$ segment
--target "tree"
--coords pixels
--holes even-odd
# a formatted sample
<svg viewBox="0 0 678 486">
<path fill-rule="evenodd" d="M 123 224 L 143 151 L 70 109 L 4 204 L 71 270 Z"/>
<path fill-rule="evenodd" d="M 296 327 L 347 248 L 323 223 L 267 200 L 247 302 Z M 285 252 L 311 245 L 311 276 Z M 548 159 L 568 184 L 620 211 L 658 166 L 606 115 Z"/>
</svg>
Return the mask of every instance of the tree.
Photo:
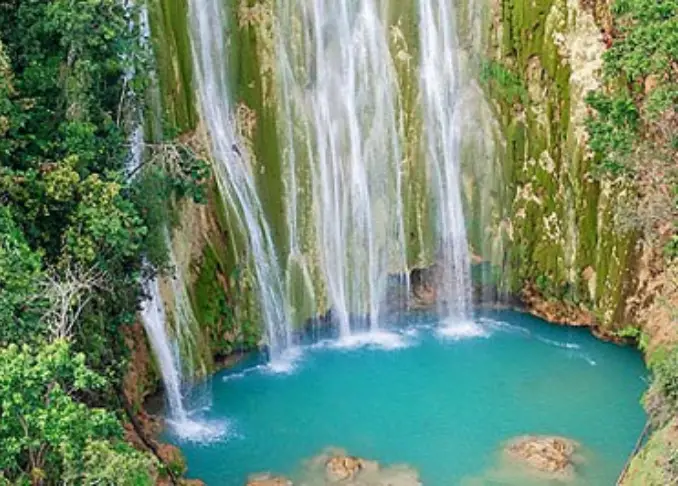
<svg viewBox="0 0 678 486">
<path fill-rule="evenodd" d="M 47 302 L 47 306 L 42 318 L 46 325 L 52 339 L 67 339 L 72 337 L 74 328 L 77 324 L 81 315 L 97 290 L 102 289 L 105 284 L 105 273 L 101 271 L 95 266 L 86 268 L 77 264 L 67 266 L 63 271 L 55 270 L 49 271 L 39 287 Z"/>
<path fill-rule="evenodd" d="M 25 240 L 21 231 L 16 225 L 8 208 L 0 206 L 0 346 L 13 342 L 29 342 L 42 335 L 44 330 L 39 322 L 40 312 L 44 305 L 44 301 L 40 296 L 38 290 L 38 283 L 42 277 L 40 255 L 30 249 Z"/>
<path fill-rule="evenodd" d="M 128 455 L 129 464 L 139 468 L 128 473 L 141 474 L 146 464 L 131 455 L 128 449 L 117 449 L 113 444 L 122 438 L 122 430 L 115 415 L 103 409 L 89 407 L 79 400 L 90 392 L 106 386 L 106 380 L 86 367 L 84 354 L 73 354 L 67 341 L 59 340 L 36 348 L 12 344 L 0 350 L 0 466 L 9 480 L 29 479 L 34 484 L 40 484 L 48 479 L 55 480 L 65 474 L 71 478 L 88 477 L 96 473 L 90 470 L 96 464 L 101 464 L 102 454 L 123 463 L 123 456 Z M 100 441 L 114 441 L 103 446 Z"/>
<path fill-rule="evenodd" d="M 154 484 L 153 477 L 156 467 L 156 461 L 123 443 L 115 444 L 109 441 L 99 440 L 89 440 L 85 446 L 82 472 L 75 471 L 71 474 L 68 470 L 64 476 L 65 481 L 80 482 L 85 486 L 107 486 L 111 485 L 124 486 L 150 486 Z"/>
</svg>

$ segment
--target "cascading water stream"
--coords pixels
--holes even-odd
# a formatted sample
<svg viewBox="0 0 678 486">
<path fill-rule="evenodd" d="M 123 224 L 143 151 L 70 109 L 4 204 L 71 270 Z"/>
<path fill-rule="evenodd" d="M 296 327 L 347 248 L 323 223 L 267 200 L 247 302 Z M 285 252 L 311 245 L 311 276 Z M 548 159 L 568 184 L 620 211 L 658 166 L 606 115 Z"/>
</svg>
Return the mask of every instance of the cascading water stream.
<svg viewBox="0 0 678 486">
<path fill-rule="evenodd" d="M 231 209 L 241 230 L 247 237 L 259 296 L 260 308 L 267 333 L 270 357 L 272 361 L 280 360 L 286 350 L 292 346 L 291 321 L 285 300 L 281 273 L 269 227 L 259 199 L 250 163 L 250 157 L 236 130 L 226 68 L 228 56 L 225 50 L 226 40 L 223 35 L 227 22 L 220 0 L 190 0 L 191 35 L 196 86 L 201 108 L 202 117 L 206 124 L 211 143 L 213 165 L 220 191 L 226 207 Z"/>
<path fill-rule="evenodd" d="M 166 318 L 163 301 L 160 294 L 158 278 L 154 278 L 145 285 L 149 298 L 143 303 L 141 312 L 142 320 L 154 354 L 159 367 L 169 408 L 169 415 L 171 420 L 178 424 L 186 423 L 188 419 L 187 413 L 184 407 L 181 389 L 181 364 L 179 360 L 178 353 L 174 353 L 166 329 Z"/>
<path fill-rule="evenodd" d="M 201 366 L 204 373 L 204 364 L 200 358 L 194 355 L 195 343 L 195 319 L 186 290 L 186 282 L 174 254 L 168 231 L 165 230 L 165 240 L 169 253 L 171 265 L 175 270 L 175 275 L 170 278 L 173 307 L 174 340 L 168 332 L 168 321 L 165 309 L 165 303 L 161 295 L 159 278 L 155 277 L 144 284 L 148 299 L 142 303 L 141 318 L 159 369 L 169 410 L 169 422 L 179 435 L 188 439 L 206 440 L 218 437 L 223 434 L 223 427 L 219 424 L 207 424 L 190 417 L 193 413 L 187 409 L 184 392 L 196 377 L 195 368 L 196 364 Z M 143 164 L 146 134 L 144 126 L 144 111 L 141 107 L 142 100 L 134 99 L 139 106 L 133 113 L 138 117 L 130 138 L 130 154 L 125 172 L 134 178 L 138 170 Z M 146 116 L 150 115 L 151 136 L 157 137 L 161 132 L 162 111 L 156 73 L 152 69 L 150 73 L 150 110 L 146 110 Z M 139 41 L 141 48 L 149 51 L 150 28 L 147 4 L 141 3 L 139 11 Z M 129 81 L 135 76 L 134 69 L 124 74 Z M 125 3 L 125 7 L 131 12 L 132 3 Z M 182 355 L 187 356 L 187 367 L 182 360 Z M 133 20 L 129 20 L 133 29 Z"/>
<path fill-rule="evenodd" d="M 471 298 L 470 263 L 461 192 L 461 117 L 473 115 L 462 111 L 462 64 L 456 26 L 456 13 L 451 0 L 419 0 L 420 68 L 420 80 L 424 120 L 425 154 L 429 170 L 429 180 L 434 193 L 437 212 L 435 220 L 437 225 L 439 282 L 438 298 L 441 313 L 452 321 L 467 322 L 471 316 Z"/>
<path fill-rule="evenodd" d="M 389 274 L 406 274 L 406 250 L 401 192 L 402 136 L 396 77 L 389 50 L 386 23 L 374 1 L 328 0 L 279 0 L 276 7 L 278 27 L 277 54 L 280 103 L 286 129 L 282 132 L 287 167 L 288 225 L 292 229 L 292 250 L 300 246 L 295 240 L 299 214 L 312 211 L 322 276 L 341 337 L 351 334 L 350 316 L 366 317 L 371 331 L 378 329 L 386 292 Z M 310 175 L 312 198 L 305 209 L 297 195 L 299 174 Z"/>
<path fill-rule="evenodd" d="M 201 410 L 186 409 L 184 392 L 185 388 L 182 372 L 184 368 L 181 357 L 181 352 L 170 337 L 167 331 L 167 318 L 165 310 L 165 304 L 161 295 L 159 279 L 157 277 L 145 283 L 145 290 L 148 295 L 148 299 L 142 303 L 141 315 L 143 324 L 159 369 L 168 406 L 168 423 L 176 435 L 187 440 L 204 442 L 220 438 L 226 433 L 226 424 L 221 422 L 201 420 L 197 415 Z M 186 324 L 176 323 L 179 329 Z"/>
<path fill-rule="evenodd" d="M 193 381 L 205 375 L 207 371 L 207 366 L 199 350 L 198 342 L 201 331 L 193 310 L 187 288 L 187 282 L 180 264 L 177 260 L 169 233 L 165 231 L 165 240 L 169 253 L 170 266 L 173 270 L 173 274 L 168 278 L 172 296 L 172 319 L 179 346 L 180 355 L 184 358 L 184 365 L 181 372 Z"/>
</svg>

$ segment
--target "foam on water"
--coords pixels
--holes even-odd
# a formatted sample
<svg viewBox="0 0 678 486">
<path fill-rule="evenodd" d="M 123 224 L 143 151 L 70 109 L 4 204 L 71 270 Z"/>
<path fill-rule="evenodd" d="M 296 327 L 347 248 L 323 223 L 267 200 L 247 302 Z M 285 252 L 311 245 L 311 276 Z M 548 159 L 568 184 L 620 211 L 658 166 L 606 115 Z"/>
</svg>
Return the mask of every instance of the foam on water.
<svg viewBox="0 0 678 486">
<path fill-rule="evenodd" d="M 225 420 L 204 420 L 188 418 L 177 420 L 168 419 L 166 421 L 174 435 L 181 441 L 197 443 L 208 443 L 222 441 L 229 437 L 229 423 Z"/>
<path fill-rule="evenodd" d="M 223 381 L 227 381 L 238 380 L 246 377 L 249 373 L 258 368 L 257 366 L 257 368 L 253 368 L 245 370 L 241 372 L 236 373 L 232 373 L 223 377 L 222 379 Z"/>
<path fill-rule="evenodd" d="M 338 349 L 356 349 L 365 347 L 386 350 L 393 350 L 402 349 L 411 346 L 412 342 L 403 335 L 398 333 L 379 330 L 377 331 L 353 334 L 343 337 L 335 341 L 331 341 L 327 342 L 327 347 Z"/>
<path fill-rule="evenodd" d="M 517 333 L 527 335 L 531 335 L 530 331 L 522 327 L 514 325 L 504 321 L 483 317 L 482 317 L 477 320 L 481 325 L 487 328 L 489 327 L 493 331 L 499 331 L 504 332 Z"/>
<path fill-rule="evenodd" d="M 287 349 L 279 356 L 272 360 L 266 365 L 263 368 L 266 372 L 274 374 L 289 374 L 294 372 L 297 367 L 299 361 L 302 356 L 303 352 L 301 347 L 296 346 Z"/>
<path fill-rule="evenodd" d="M 563 341 L 546 338 L 536 333 L 531 332 L 527 329 L 503 321 L 487 318 L 480 318 L 479 321 L 484 327 L 488 327 L 495 331 L 516 333 L 523 334 L 527 337 L 534 339 L 546 345 L 569 351 L 568 355 L 570 358 L 581 359 L 585 361 L 591 366 L 597 366 L 597 361 L 581 350 L 581 345 L 577 343 L 569 341 Z"/>
<path fill-rule="evenodd" d="M 570 342 L 566 342 L 556 341 L 549 339 L 536 335 L 535 338 L 541 342 L 549 345 L 566 349 L 580 349 L 580 345 Z"/>
<path fill-rule="evenodd" d="M 411 327 L 407 328 L 403 331 L 403 335 L 408 337 L 412 337 L 413 338 L 419 336 L 420 331 L 423 326 L 418 326 L 416 327 Z"/>
<path fill-rule="evenodd" d="M 436 330 L 436 334 L 443 339 L 447 339 L 456 341 L 465 339 L 482 338 L 487 338 L 492 334 L 489 330 L 478 322 L 467 320 L 459 320 L 451 318 L 447 318 L 442 322 L 440 327 Z"/>
</svg>

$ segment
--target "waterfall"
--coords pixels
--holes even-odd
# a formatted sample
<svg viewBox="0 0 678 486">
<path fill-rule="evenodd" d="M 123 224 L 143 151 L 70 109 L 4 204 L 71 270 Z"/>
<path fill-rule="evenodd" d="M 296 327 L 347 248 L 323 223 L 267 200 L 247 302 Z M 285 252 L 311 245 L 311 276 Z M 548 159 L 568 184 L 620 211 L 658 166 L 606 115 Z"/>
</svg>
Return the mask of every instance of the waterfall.
<svg viewBox="0 0 678 486">
<path fill-rule="evenodd" d="M 435 199 L 438 247 L 437 259 L 440 271 L 439 302 L 442 313 L 454 320 L 465 321 L 471 317 L 470 263 L 461 192 L 461 156 L 460 152 L 462 137 L 461 128 L 464 116 L 474 116 L 462 109 L 463 83 L 470 81 L 462 78 L 463 65 L 456 24 L 456 14 L 451 0 L 418 0 L 419 5 L 420 63 L 420 78 L 424 124 L 425 152 L 429 173 L 429 179 Z"/>
<path fill-rule="evenodd" d="M 187 422 L 187 414 L 183 404 L 181 389 L 181 365 L 178 353 L 174 353 L 166 329 L 166 318 L 163 301 L 160 292 L 158 279 L 154 278 L 146 284 L 146 290 L 150 298 L 143 303 L 141 313 L 143 324 L 150 342 L 162 379 L 169 408 L 169 415 L 172 421 L 179 423 Z"/>
<path fill-rule="evenodd" d="M 144 127 L 143 126 L 144 116 L 136 93 L 132 91 L 125 94 L 134 98 L 133 108 L 132 113 L 125 113 L 126 118 L 133 118 L 129 121 L 133 126 L 131 132 L 128 137 L 128 141 L 130 148 L 124 171 L 125 175 L 134 175 L 137 168 L 141 166 L 143 159 Z M 141 8 L 139 22 L 142 33 L 139 38 L 139 43 L 142 48 L 146 48 L 147 44 L 144 34 L 148 33 L 149 29 L 146 4 L 144 3 Z M 128 27 L 132 32 L 136 25 L 133 14 L 135 3 L 133 0 L 121 0 L 122 5 L 128 17 Z M 136 76 L 136 72 L 134 64 L 130 64 L 123 74 L 123 84 L 126 88 Z"/>
<path fill-rule="evenodd" d="M 183 367 L 180 350 L 170 338 L 167 331 L 167 318 L 165 310 L 165 304 L 161 295 L 159 279 L 157 277 L 145 283 L 145 289 L 149 298 L 142 305 L 141 313 L 142 321 L 152 349 L 161 377 L 168 406 L 168 423 L 176 434 L 183 439 L 204 442 L 219 439 L 227 432 L 227 424 L 222 422 L 202 420 L 199 416 L 201 410 L 188 410 L 185 405 L 186 401 L 183 393 L 184 387 L 182 371 Z M 186 324 L 176 323 L 179 329 Z"/>
<path fill-rule="evenodd" d="M 169 407 L 169 414 L 172 420 L 178 423 L 187 422 L 187 413 L 184 405 L 181 391 L 182 379 L 182 369 L 179 353 L 174 352 L 167 331 L 167 322 L 163 299 L 161 297 L 158 277 L 143 284 L 148 297 L 142 304 L 141 313 L 141 318 L 159 369 Z M 125 173 L 135 177 L 137 169 L 143 164 L 145 138 L 144 121 L 144 110 L 138 106 L 133 113 L 135 116 L 134 127 L 129 137 L 130 153 L 125 169 Z M 142 2 L 139 13 L 139 26 L 140 32 L 139 43 L 142 49 L 150 50 L 148 40 L 150 33 L 147 5 Z M 124 73 L 125 81 L 129 82 L 135 77 L 136 73 L 133 66 Z M 133 1 L 122 1 L 126 11 L 131 12 L 134 5 Z M 135 24 L 134 18 L 129 18 L 130 29 L 134 29 Z M 154 110 L 153 116 L 157 119 L 162 113 L 158 110 Z M 137 106 L 142 102 L 134 94 Z M 157 84 L 150 86 L 157 88 Z"/>
<path fill-rule="evenodd" d="M 293 252 L 299 248 L 299 214 L 313 212 L 313 233 L 317 239 L 317 256 L 331 307 L 342 337 L 352 333 L 350 316 L 364 317 L 370 330 L 378 329 L 387 286 L 389 274 L 407 275 L 406 250 L 402 196 L 402 133 L 396 77 L 389 49 L 386 19 L 374 0 L 278 0 L 276 8 L 278 27 L 277 52 L 279 95 L 284 128 L 282 132 L 286 167 L 287 209 Z M 300 192 L 298 178 L 305 175 L 310 178 L 311 201 L 306 204 L 296 196 Z"/>
<path fill-rule="evenodd" d="M 175 333 L 184 365 L 182 369 L 183 373 L 193 381 L 204 376 L 208 370 L 204 357 L 201 352 L 202 339 L 200 326 L 194 313 L 187 287 L 187 280 L 181 265 L 177 258 L 169 231 L 165 230 L 165 240 L 169 253 L 170 267 L 173 271 L 173 275 L 169 276 L 167 279 L 172 296 L 171 303 L 171 315 Z M 201 397 L 205 399 L 210 397 Z"/>
<path fill-rule="evenodd" d="M 190 14 L 190 25 L 196 86 L 200 103 L 202 118 L 205 122 L 210 140 L 213 165 L 220 193 L 226 207 L 232 210 L 240 230 L 247 238 L 256 281 L 261 313 L 267 332 L 270 357 L 274 361 L 280 359 L 284 351 L 292 345 L 291 321 L 286 303 L 281 273 L 270 231 L 257 191 L 251 165 L 250 155 L 238 135 L 234 119 L 234 112 L 228 87 L 226 41 L 224 33 L 227 23 L 220 0 L 191 0 L 189 8 Z"/>
<path fill-rule="evenodd" d="M 161 281 L 157 276 L 143 284 L 148 298 L 141 305 L 141 318 L 162 380 L 169 411 L 169 422 L 178 434 L 187 439 L 207 440 L 221 436 L 224 428 L 218 424 L 209 424 L 193 419 L 194 411 L 189 411 L 186 406 L 187 400 L 183 393 L 197 376 L 195 365 L 200 365 L 202 373 L 206 371 L 204 362 L 195 353 L 196 346 L 197 324 L 186 289 L 186 281 L 174 253 L 169 231 L 165 227 L 165 241 L 174 275 L 168 278 L 169 288 L 172 298 L 170 303 L 164 301 L 161 292 Z M 150 137 L 160 138 L 161 134 L 162 115 L 161 98 L 156 71 L 151 69 L 149 73 L 148 109 L 143 109 L 143 99 L 134 94 L 137 106 L 133 113 L 133 129 L 129 138 L 130 153 L 125 172 L 134 178 L 144 161 L 144 151 L 146 138 L 145 121 L 150 113 Z M 142 2 L 139 11 L 139 43 L 141 48 L 152 54 L 149 42 L 150 30 L 147 4 Z M 174 340 L 170 336 L 165 305 L 171 306 L 174 331 Z M 124 74 L 130 82 L 136 74 L 133 68 Z M 124 2 L 125 8 L 131 11 L 132 3 Z M 130 28 L 134 28 L 134 18 L 130 22 Z M 203 389 L 201 400 L 205 398 Z"/>
</svg>

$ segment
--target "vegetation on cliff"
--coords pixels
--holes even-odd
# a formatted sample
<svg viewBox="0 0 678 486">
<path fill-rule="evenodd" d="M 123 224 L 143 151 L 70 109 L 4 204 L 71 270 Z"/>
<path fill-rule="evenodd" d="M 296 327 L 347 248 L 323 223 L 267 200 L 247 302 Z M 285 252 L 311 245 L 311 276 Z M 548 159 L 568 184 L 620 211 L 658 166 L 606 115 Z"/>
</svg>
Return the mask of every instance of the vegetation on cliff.
<svg viewBox="0 0 678 486">
<path fill-rule="evenodd" d="M 678 282 L 673 272 L 678 255 L 678 3 L 674 0 L 617 0 L 611 8 L 612 24 L 609 49 L 603 55 L 604 83 L 600 89 L 589 94 L 586 100 L 593 111 L 587 121 L 591 149 L 595 152 L 595 175 L 618 184 L 629 183 L 636 193 L 630 204 L 619 209 L 617 224 L 640 234 L 645 245 L 661 256 L 659 265 L 666 277 L 662 286 L 655 286 L 653 298 L 666 307 L 667 325 L 675 324 L 676 307 L 670 296 Z M 653 337 L 648 335 L 648 329 L 633 332 L 646 355 L 654 379 L 644 401 L 653 427 L 656 431 L 642 452 L 633 460 L 624 484 L 662 485 L 678 483 L 675 422 L 674 418 L 678 412 L 678 352 L 676 330 L 668 329 L 669 336 L 663 343 L 650 347 Z M 648 318 L 638 316 L 641 323 Z"/>
<path fill-rule="evenodd" d="M 590 93 L 586 99 L 593 111 L 587 122 L 591 148 L 596 154 L 596 169 L 600 177 L 630 179 L 639 196 L 631 208 L 627 208 L 620 223 L 639 229 L 647 239 L 660 239 L 656 243 L 664 246 L 667 258 L 675 258 L 678 254 L 678 20 L 678 1 L 618 0 L 611 9 L 614 19 L 611 46 L 603 55 L 605 84 L 601 89 Z"/>
<path fill-rule="evenodd" d="M 525 296 L 536 312 L 563 322 L 588 323 L 598 327 L 604 334 L 636 339 L 648 358 L 655 379 L 645 399 L 656 433 L 645 452 L 639 455 L 629 473 L 629 484 L 675 484 L 675 453 L 675 391 L 678 380 L 675 345 L 678 335 L 674 330 L 677 305 L 678 170 L 678 4 L 673 0 L 618 0 L 611 2 L 580 0 L 556 0 L 535 4 L 521 0 L 504 0 L 494 9 L 492 59 L 484 67 L 481 78 L 495 103 L 507 144 L 500 161 L 512 202 L 510 220 L 512 253 L 509 265 L 513 290 L 526 289 Z"/>
<path fill-rule="evenodd" d="M 126 367 L 127 350 L 121 328 L 133 322 L 142 294 L 141 282 L 147 275 L 144 259 L 161 267 L 168 259 L 162 232 L 168 220 L 166 200 L 186 194 L 199 196 L 195 186 L 205 174 L 195 157 L 179 157 L 178 170 L 159 149 L 161 162 L 147 164 L 130 177 L 130 134 L 138 124 L 147 78 L 133 73 L 147 72 L 147 54 L 140 44 L 135 12 L 116 0 L 10 0 L 0 4 L 0 405 L 0 484 L 150 484 L 160 469 L 155 460 L 127 446 L 123 440 L 120 386 Z"/>
</svg>

